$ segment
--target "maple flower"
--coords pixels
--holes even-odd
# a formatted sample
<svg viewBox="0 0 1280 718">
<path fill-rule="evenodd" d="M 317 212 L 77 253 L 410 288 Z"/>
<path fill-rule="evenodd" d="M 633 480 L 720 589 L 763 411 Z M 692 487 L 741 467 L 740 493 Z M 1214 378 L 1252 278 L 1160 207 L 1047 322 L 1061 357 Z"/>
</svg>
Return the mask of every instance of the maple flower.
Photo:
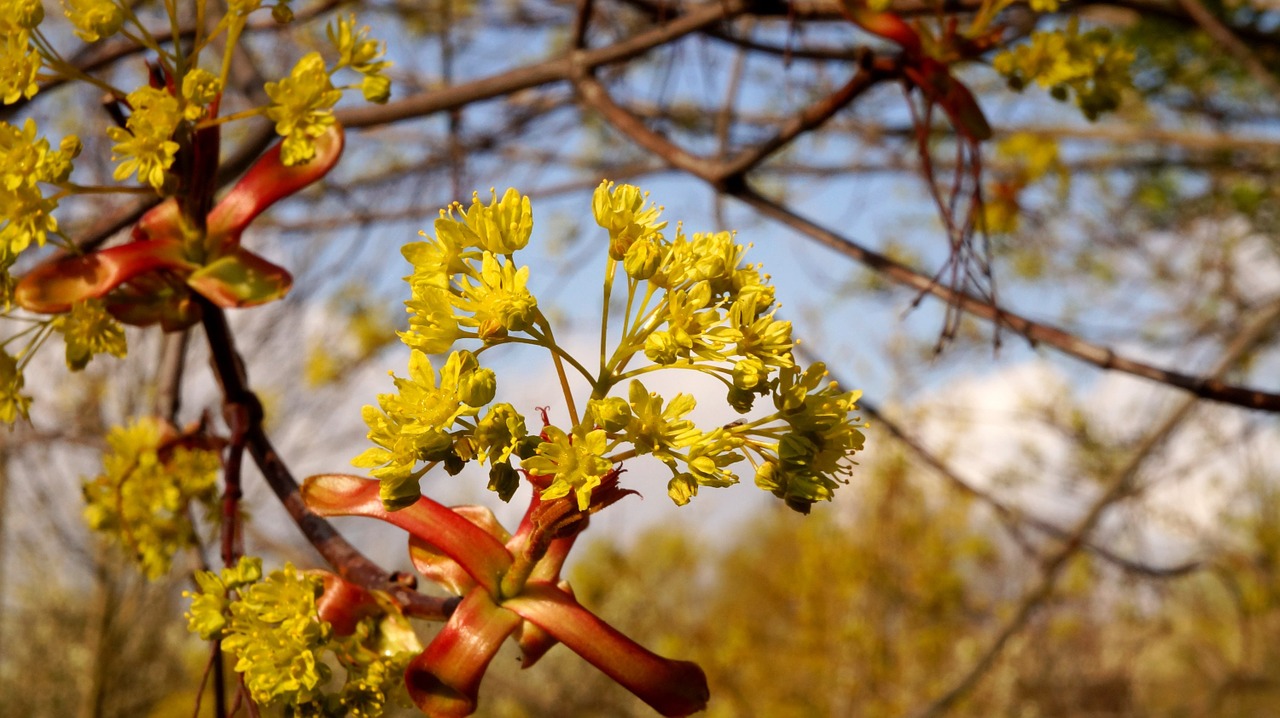
<svg viewBox="0 0 1280 718">
<path fill-rule="evenodd" d="M 409 659 L 422 649 L 407 622 L 390 600 L 324 571 L 300 572 L 290 564 L 263 577 L 260 558 L 243 556 L 235 567 L 224 568 L 219 575 L 207 570 L 195 573 L 199 591 L 183 593 L 192 600 L 187 616 L 189 630 L 208 640 L 220 640 L 225 651 L 236 658 L 235 670 L 241 672 L 255 702 L 262 705 L 285 704 L 287 715 L 346 716 L 373 718 L 383 714 L 389 691 L 397 684 Z M 347 673 L 343 685 L 335 692 L 329 685 L 334 663 Z"/>
<path fill-rule="evenodd" d="M 462 289 L 462 296 L 452 300 L 459 311 L 472 315 L 459 317 L 458 324 L 462 326 L 474 327 L 480 339 L 487 340 L 505 337 L 511 331 L 524 331 L 532 325 L 537 313 L 537 300 L 527 289 L 528 267 L 515 268 L 514 263 L 486 251 L 483 256 L 478 278 L 468 277 L 468 285 Z"/>
<path fill-rule="evenodd" d="M 322 57 L 317 51 L 306 55 L 297 62 L 289 76 L 277 82 L 267 82 L 264 89 L 273 102 L 266 110 L 267 117 L 275 122 L 276 133 L 285 138 L 282 150 L 283 163 L 288 167 L 311 160 L 316 155 L 315 140 L 336 122 L 331 109 L 341 97 L 341 91 L 334 88 Z"/>
<path fill-rule="evenodd" d="M 508 188 L 500 199 L 495 190 L 491 190 L 491 200 L 487 205 L 480 201 L 478 192 L 473 192 L 471 206 L 464 209 L 461 204 L 456 202 L 446 210 L 441 210 L 441 217 L 434 224 L 438 241 L 445 247 L 452 248 L 451 257 L 463 250 L 477 248 L 499 255 L 510 255 L 526 246 L 531 235 L 533 224 L 530 200 L 512 188 Z M 463 270 L 456 264 L 450 264 L 450 274 Z M 455 213 L 461 216 L 460 220 L 455 218 Z"/>
<path fill-rule="evenodd" d="M 199 68 L 193 68 L 184 76 L 181 88 L 181 93 L 185 106 L 183 113 L 185 118 L 192 121 L 200 119 L 206 112 L 206 107 L 218 99 L 222 92 L 222 86 L 220 78 L 212 72 Z"/>
<path fill-rule="evenodd" d="M 369 29 L 366 25 L 357 29 L 354 15 L 337 18 L 336 25 L 330 24 L 326 29 L 327 36 L 339 55 L 339 60 L 336 68 L 349 67 L 364 76 L 361 85 L 362 93 L 367 101 L 381 104 L 388 100 L 390 92 L 390 80 L 382 74 L 392 64 L 382 59 L 385 52 L 385 45 L 367 37 Z"/>
<path fill-rule="evenodd" d="M 517 446 L 527 435 L 524 417 L 518 413 L 510 403 L 494 404 L 477 423 L 473 438 L 478 450 L 477 458 L 481 461 L 488 461 L 495 463 L 508 461 Z"/>
<path fill-rule="evenodd" d="M 592 491 L 612 469 L 612 462 L 605 457 L 608 442 L 605 430 L 591 428 L 583 423 L 573 429 L 572 435 L 567 434 L 557 427 L 549 425 L 543 431 L 543 441 L 537 446 L 536 455 L 522 460 L 522 468 L 529 473 L 551 478 L 550 484 L 540 493 L 543 499 L 548 500 L 565 496 L 571 492 L 575 495 L 579 510 L 585 510 L 590 502 Z"/>
<path fill-rule="evenodd" d="M 806 513 L 810 505 L 820 500 L 830 500 L 842 474 L 849 474 L 848 457 L 863 447 L 865 438 L 859 427 L 848 419 L 862 393 L 858 391 L 841 391 L 835 382 L 824 382 L 826 375 L 825 364 L 816 363 L 802 372 L 798 367 L 783 369 L 774 392 L 774 403 L 788 428 L 776 444 L 776 458 L 765 462 L 756 470 L 756 484 L 782 498 L 793 508 Z"/>
<path fill-rule="evenodd" d="M 0 222 L 0 261 L 11 264 L 14 258 L 33 242 L 43 246 L 49 233 L 57 230 L 58 225 L 52 213 L 58 204 L 56 199 L 44 196 L 40 183 L 54 184 L 65 181 L 72 171 L 72 162 L 80 150 L 79 140 L 74 135 L 64 139 L 59 150 L 51 150 L 48 140 L 37 136 L 37 125 L 28 118 L 21 129 L 0 120 Z"/>
<path fill-rule="evenodd" d="M 12 104 L 23 98 L 30 99 L 38 92 L 37 76 L 42 64 L 41 58 L 31 43 L 29 32 L 23 28 L 16 31 L 0 34 L 0 99 L 5 104 Z"/>
<path fill-rule="evenodd" d="M 115 34 L 121 29 L 124 19 L 124 12 L 121 5 L 111 0 L 62 0 L 65 15 L 72 23 L 78 36 L 86 42 L 96 42 Z"/>
<path fill-rule="evenodd" d="M 310 699 L 318 684 L 328 677 L 329 669 L 318 656 L 331 635 L 332 629 L 328 623 L 318 619 L 316 601 L 323 584 L 318 577 L 301 574 L 287 562 L 282 570 L 273 572 L 263 580 L 239 589 L 239 599 L 229 604 L 230 618 L 223 631 L 222 644 L 224 650 L 237 656 L 235 670 L 243 674 L 246 686 L 255 702 L 266 705 L 279 697 L 297 703 Z"/>
<path fill-rule="evenodd" d="M 625 433 L 639 455 L 652 454 L 665 463 L 671 464 L 676 458 L 672 451 L 690 446 L 699 440 L 701 433 L 692 422 L 684 417 L 696 407 L 696 401 L 692 395 L 678 394 L 664 407 L 664 399 L 659 395 L 648 391 L 640 381 L 634 379 L 629 386 L 629 398 L 632 416 Z"/>
<path fill-rule="evenodd" d="M 408 331 L 396 332 L 407 346 L 428 354 L 438 354 L 447 351 L 458 339 L 469 335 L 459 327 L 458 318 L 453 312 L 449 295 L 446 290 L 433 287 L 423 287 L 414 291 L 414 297 L 404 302 L 410 314 Z"/>
<path fill-rule="evenodd" d="M 39 0 L 0 0 L 0 34 L 10 34 L 23 30 L 34 30 L 44 19 L 43 1 Z"/>
<path fill-rule="evenodd" d="M 383 481 L 383 496 L 389 507 L 414 501 L 419 493 L 413 471 L 418 461 L 441 461 L 451 455 L 454 438 L 449 432 L 460 418 L 475 416 L 483 405 L 492 399 L 495 386 L 492 370 L 480 367 L 474 355 L 466 351 L 454 352 L 448 357 L 437 378 L 436 372 L 426 354 L 415 350 L 410 353 L 409 378 L 393 377 L 398 393 L 378 395 L 379 407 L 365 406 L 362 414 L 369 429 L 368 437 L 375 445 L 352 460 L 353 465 L 372 469 L 371 475 Z"/>
<path fill-rule="evenodd" d="M 157 579 L 167 573 L 176 551 L 194 544 L 195 536 L 186 510 L 192 502 L 207 503 L 214 499 L 217 474 L 221 466 L 218 453 L 192 435 L 178 435 L 155 418 L 144 417 L 126 426 L 113 428 L 107 435 L 108 450 L 103 458 L 103 473 L 84 484 L 85 518 L 90 527 L 119 543 L 130 552 L 150 579 Z"/>
<path fill-rule="evenodd" d="M 597 224 L 609 231 L 610 236 L 609 255 L 613 260 L 622 261 L 631 247 L 637 240 L 655 235 L 667 226 L 667 221 L 658 222 L 662 209 L 655 204 L 645 207 L 649 194 L 632 185 L 626 184 L 615 186 L 613 182 L 604 181 L 594 190 L 592 208 Z"/>
<path fill-rule="evenodd" d="M 24 384 L 24 376 L 15 358 L 0 348 L 0 421 L 7 423 L 13 423 L 19 415 L 26 419 L 31 397 L 21 394 Z"/>
<path fill-rule="evenodd" d="M 66 363 L 72 371 L 81 371 L 96 354 L 108 354 L 120 358 L 126 357 L 127 347 L 123 327 L 107 312 L 102 301 L 96 298 L 74 303 L 70 312 L 55 318 L 52 323 L 53 328 L 63 334 L 66 345 Z"/>
<path fill-rule="evenodd" d="M 158 191 L 162 191 L 167 181 L 167 170 L 172 164 L 180 144 L 171 139 L 182 117 L 177 98 L 160 88 L 144 87 L 128 94 L 127 101 L 132 111 L 125 128 L 113 127 L 107 130 L 108 136 L 117 143 L 112 147 L 113 161 L 123 160 L 114 172 L 114 179 L 123 180 L 135 173 L 139 181 L 150 185 Z"/>
</svg>

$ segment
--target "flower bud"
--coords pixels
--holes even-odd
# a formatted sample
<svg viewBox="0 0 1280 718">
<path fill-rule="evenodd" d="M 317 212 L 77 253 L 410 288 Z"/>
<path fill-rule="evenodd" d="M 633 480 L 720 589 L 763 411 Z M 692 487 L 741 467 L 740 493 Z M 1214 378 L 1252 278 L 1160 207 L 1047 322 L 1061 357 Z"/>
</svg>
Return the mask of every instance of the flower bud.
<svg viewBox="0 0 1280 718">
<path fill-rule="evenodd" d="M 652 235 L 636 241 L 627 249 L 623 258 L 623 266 L 628 275 L 638 280 L 647 280 L 655 274 L 661 265 L 665 252 L 658 240 L 659 235 Z"/>
<path fill-rule="evenodd" d="M 459 376 L 458 391 L 458 396 L 466 404 L 473 407 L 483 406 L 492 401 L 496 393 L 496 376 L 493 370 L 488 368 L 479 368 L 473 371 L 467 372 Z"/>
<path fill-rule="evenodd" d="M 646 356 L 652 361 L 661 365 L 669 365 L 679 360 L 680 345 L 669 332 L 661 331 L 652 333 L 646 340 L 644 350 Z"/>
<path fill-rule="evenodd" d="M 690 502 L 691 497 L 696 496 L 698 486 L 692 475 L 688 473 L 683 473 L 670 480 L 668 484 L 668 494 L 675 504 L 679 506 L 685 505 Z"/>
<path fill-rule="evenodd" d="M 501 500 L 505 502 L 510 500 L 519 486 L 520 473 L 508 462 L 500 462 L 492 465 L 489 474 L 488 489 L 496 492 Z"/>
</svg>

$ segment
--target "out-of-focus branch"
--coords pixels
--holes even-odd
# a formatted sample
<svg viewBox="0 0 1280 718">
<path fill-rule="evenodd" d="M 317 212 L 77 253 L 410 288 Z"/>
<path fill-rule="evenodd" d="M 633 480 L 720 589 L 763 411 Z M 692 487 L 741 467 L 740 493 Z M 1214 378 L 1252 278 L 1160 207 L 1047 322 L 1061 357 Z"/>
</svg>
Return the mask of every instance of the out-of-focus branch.
<svg viewBox="0 0 1280 718">
<path fill-rule="evenodd" d="M 614 102 L 601 83 L 585 76 L 578 82 L 584 102 L 600 113 L 617 129 L 636 143 L 670 164 L 736 197 L 759 212 L 856 261 L 897 283 L 937 297 L 955 308 L 1012 330 L 1033 343 L 1042 343 L 1100 368 L 1123 372 L 1182 389 L 1202 398 L 1270 412 L 1280 412 L 1280 394 L 1226 383 L 1213 376 L 1197 376 L 1158 367 L 1118 355 L 1114 350 L 1087 341 L 1060 328 L 1034 321 L 967 293 L 940 284 L 927 275 L 874 251 L 802 217 L 790 209 L 759 194 L 747 184 L 743 176 L 726 174 L 725 165 L 687 152 L 667 138 L 651 130 L 638 118 Z"/>
<path fill-rule="evenodd" d="M 1069 559 L 1077 553 L 1109 507 L 1130 494 L 1135 479 L 1143 464 L 1165 443 L 1197 405 L 1196 397 L 1184 397 L 1178 405 L 1139 445 L 1126 463 L 1105 483 L 1102 491 L 1083 516 L 1063 540 L 1063 545 L 1043 561 L 1039 578 L 1033 586 L 1023 594 L 1015 612 L 972 666 L 940 697 L 917 714 L 918 718 L 940 718 L 975 687 L 1001 653 L 1010 640 L 1024 628 L 1032 616 L 1053 594 L 1058 580 Z M 1280 301 L 1275 301 L 1252 318 L 1232 340 L 1207 376 L 1215 378 L 1223 374 L 1262 340 L 1280 315 Z"/>
<path fill-rule="evenodd" d="M 1103 369 L 1122 372 L 1181 389 L 1201 398 L 1271 412 L 1280 412 L 1280 394 L 1226 383 L 1213 376 L 1193 375 L 1159 367 L 1119 355 L 1114 350 L 1088 341 L 1060 328 L 1031 320 L 997 305 L 938 284 L 928 276 L 854 242 L 800 216 L 788 208 L 760 195 L 747 186 L 734 195 L 758 211 L 855 260 L 893 281 L 934 296 L 968 313 L 1010 329 L 1034 344 L 1043 344 Z"/>
<path fill-rule="evenodd" d="M 379 106 L 360 107 L 338 112 L 337 117 L 345 126 L 354 128 L 378 125 L 411 119 L 555 82 L 568 81 L 584 70 L 628 61 L 658 47 L 743 13 L 753 4 L 748 0 L 725 0 L 697 6 L 663 25 L 605 47 L 571 52 L 562 57 L 514 69 L 486 78 L 441 89 L 428 91 Z"/>
<path fill-rule="evenodd" d="M 1179 4 L 1201 29 L 1219 45 L 1225 48 L 1265 90 L 1275 98 L 1280 97 L 1280 83 L 1267 67 L 1263 65 L 1251 49 L 1227 26 L 1198 0 L 1178 0 Z"/>
</svg>

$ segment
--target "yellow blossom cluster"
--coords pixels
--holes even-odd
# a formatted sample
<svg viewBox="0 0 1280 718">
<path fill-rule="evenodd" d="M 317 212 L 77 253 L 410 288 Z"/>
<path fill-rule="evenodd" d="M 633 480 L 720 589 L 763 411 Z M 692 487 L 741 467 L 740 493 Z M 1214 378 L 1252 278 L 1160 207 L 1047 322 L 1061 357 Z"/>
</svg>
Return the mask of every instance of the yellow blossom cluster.
<svg viewBox="0 0 1280 718">
<path fill-rule="evenodd" d="M 58 204 L 56 197 L 46 197 L 41 185 L 64 183 L 71 173 L 73 161 L 80 151 L 79 139 L 71 135 L 63 140 L 58 150 L 51 149 L 48 140 L 38 136 L 36 123 L 28 118 L 21 128 L 0 120 L 0 223 L 0 268 L 6 273 L 20 253 L 33 243 L 43 246 L 49 233 L 56 232 L 59 226 L 52 213 Z"/>
<path fill-rule="evenodd" d="M 172 137 L 183 117 L 180 112 L 178 99 L 165 90 L 152 87 L 143 87 L 129 94 L 126 101 L 132 110 L 125 128 L 113 127 L 107 130 L 108 136 L 117 143 L 112 147 L 113 159 L 120 162 L 114 173 L 115 180 L 124 180 L 135 174 L 140 182 L 150 185 L 158 191 L 163 191 L 170 181 L 167 173 L 180 146 Z"/>
<path fill-rule="evenodd" d="M 207 640 L 221 640 L 223 649 L 236 659 L 234 669 L 241 674 L 253 700 L 261 706 L 284 705 L 292 715 L 375 717 L 383 714 L 389 695 L 402 681 L 404 666 L 421 648 L 408 623 L 391 601 L 378 601 L 381 610 L 360 620 L 348 636 L 340 636 L 334 626 L 320 617 L 318 602 L 326 584 L 321 572 L 300 572 L 289 564 L 264 576 L 260 557 L 242 557 L 236 565 L 216 573 L 202 570 L 195 575 L 198 591 L 184 593 L 192 601 L 187 616 L 189 630 Z M 332 662 L 347 672 L 344 685 L 335 692 L 327 685 L 333 676 Z"/>
<path fill-rule="evenodd" d="M 620 457 L 653 456 L 672 471 L 667 492 L 676 503 L 685 504 L 701 486 L 722 487 L 739 482 L 733 466 L 747 459 L 757 466 L 758 482 L 800 510 L 827 498 L 848 468 L 848 457 L 861 448 L 862 436 L 851 415 L 857 395 L 816 383 L 825 373 L 820 366 L 802 372 L 794 363 L 790 322 L 777 319 L 773 287 L 758 266 L 744 262 L 745 248 L 729 232 L 686 234 L 680 226 L 668 240 L 660 211 L 639 188 L 605 182 L 596 190 L 591 206 L 596 221 L 608 234 L 601 365 L 594 373 L 556 343 L 552 329 L 528 287 L 530 269 L 517 264 L 513 255 L 529 243 L 534 224 L 529 201 L 512 188 L 485 204 L 476 195 L 468 208 L 455 204 L 435 220 L 435 234 L 403 248 L 411 264 L 408 330 L 400 336 L 411 349 L 409 379 L 394 379 L 399 393 L 379 395 L 379 407 L 364 408 L 373 447 L 354 460 L 382 482 L 381 500 L 389 510 L 401 508 L 419 497 L 418 480 L 435 461 L 454 474 L 470 459 L 490 460 L 490 487 L 507 499 L 519 478 L 507 461 L 514 455 L 548 501 L 571 496 L 580 510 L 589 510 L 597 489 L 615 476 Z M 539 436 L 527 436 L 525 419 L 508 403 L 485 407 L 495 396 L 495 376 L 468 351 L 450 353 L 438 382 L 427 354 L 443 353 L 462 340 L 478 341 L 486 349 L 511 342 L 546 347 L 557 366 L 573 423 L 568 429 L 548 423 Z M 662 369 L 698 371 L 724 384 L 729 405 L 745 415 L 759 397 L 773 396 L 777 411 L 772 415 L 703 432 L 686 418 L 696 402 L 683 393 L 670 400 L 648 390 L 638 377 Z M 611 304 L 608 297 L 619 268 L 626 282 L 627 300 L 621 335 L 612 354 L 605 350 Z M 593 388 L 580 418 L 565 378 L 566 363 Z M 609 395 L 618 386 L 627 387 L 627 397 Z M 645 366 L 628 367 L 639 356 L 649 360 Z"/>
<path fill-rule="evenodd" d="M 993 59 L 993 67 L 1006 77 L 1011 87 L 1019 91 L 1029 84 L 1034 83 L 1049 90 L 1055 99 L 1065 100 L 1074 93 L 1076 103 L 1087 118 L 1094 121 L 1101 113 L 1115 110 L 1120 104 L 1122 92 L 1131 85 L 1130 66 L 1135 57 L 1134 52 L 1114 41 L 1108 29 L 1099 28 L 1081 32 L 1078 18 L 1073 16 L 1064 28 L 1033 33 L 1028 43 L 1000 53 Z"/>
<path fill-rule="evenodd" d="M 175 441 L 175 433 L 159 420 L 147 417 L 111 430 L 107 437 L 108 449 L 103 458 L 103 472 L 84 484 L 85 517 L 89 527 L 125 548 L 149 578 L 156 579 L 166 574 L 177 551 L 194 544 L 195 536 L 188 511 L 192 504 L 210 506 L 215 496 L 220 459 L 217 451 L 205 448 L 189 447 Z"/>
</svg>

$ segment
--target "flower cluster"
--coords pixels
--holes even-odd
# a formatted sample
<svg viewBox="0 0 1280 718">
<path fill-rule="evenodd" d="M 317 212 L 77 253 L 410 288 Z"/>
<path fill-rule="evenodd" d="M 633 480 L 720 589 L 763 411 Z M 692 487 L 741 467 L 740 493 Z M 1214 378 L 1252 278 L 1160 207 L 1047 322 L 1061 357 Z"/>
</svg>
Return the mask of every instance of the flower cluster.
<svg viewBox="0 0 1280 718">
<path fill-rule="evenodd" d="M 602 351 L 600 368 L 593 373 L 556 343 L 552 329 L 528 288 L 529 268 L 517 265 L 513 255 L 528 244 L 533 224 L 529 200 L 512 189 L 484 204 L 477 195 L 468 209 L 456 204 L 435 220 L 435 236 L 406 246 L 403 253 L 412 264 L 409 330 L 400 335 L 411 350 L 409 379 L 394 379 L 399 393 L 379 395 L 380 408 L 365 407 L 365 419 L 375 446 L 354 460 L 382 482 L 383 505 L 393 510 L 413 502 L 419 495 L 418 480 L 435 461 L 453 473 L 472 458 L 491 461 L 490 486 L 507 499 L 516 484 L 510 456 L 520 457 L 522 470 L 537 478 L 543 500 L 573 495 L 580 510 L 586 510 L 594 492 L 624 459 L 651 454 L 669 469 L 668 494 L 683 505 L 702 487 L 723 487 L 739 482 L 734 465 L 748 460 L 756 467 L 757 483 L 799 510 L 829 498 L 863 439 L 854 418 L 856 394 L 821 385 L 822 365 L 801 371 L 792 356 L 791 323 L 777 318 L 774 290 L 759 267 L 744 261 L 746 249 L 728 232 L 687 235 L 679 225 L 668 240 L 660 212 L 637 187 L 602 183 L 592 202 L 596 222 L 608 233 L 602 347 L 609 337 L 610 294 L 620 266 L 627 293 L 621 332 L 612 354 Z M 534 344 L 548 349 L 559 374 L 572 422 L 567 428 L 546 423 L 539 436 L 526 436 L 524 418 L 508 403 L 484 409 L 497 393 L 493 373 L 480 367 L 477 354 L 504 343 Z M 759 397 L 772 396 L 776 413 L 704 431 L 685 418 L 695 405 L 693 397 L 681 393 L 669 401 L 645 388 L 640 376 L 663 369 L 697 371 L 723 384 L 728 403 L 741 414 L 750 413 Z M 592 389 L 581 418 L 565 381 L 566 365 L 588 381 Z M 427 354 L 446 353 L 461 339 L 481 342 L 481 351 L 450 353 L 438 380 Z M 644 366 L 629 367 L 638 356 L 649 360 Z M 610 395 L 625 386 L 626 397 Z"/>
<path fill-rule="evenodd" d="M 508 459 L 514 443 L 524 436 L 522 421 L 513 424 L 510 419 L 515 410 L 503 404 L 492 407 L 482 419 L 475 420 L 481 408 L 493 400 L 496 390 L 496 379 L 493 370 L 480 367 L 474 354 L 467 351 L 454 352 L 448 358 L 438 375 L 426 354 L 415 350 L 411 352 L 408 378 L 393 377 L 398 393 L 378 395 L 379 408 L 366 406 L 362 415 L 370 430 L 368 436 L 376 445 L 355 459 L 355 465 L 373 469 L 372 474 L 383 482 L 383 501 L 389 506 L 403 506 L 419 498 L 417 462 L 443 462 L 455 471 L 478 450 L 495 465 Z"/>
<path fill-rule="evenodd" d="M 218 573 L 202 571 L 195 574 L 199 592 L 184 594 L 192 600 L 187 617 L 189 630 L 207 640 L 221 640 L 223 649 L 236 658 L 234 669 L 242 674 L 251 698 L 260 705 L 285 704 L 297 715 L 379 717 L 411 656 L 422 649 L 402 616 L 392 603 L 323 572 L 299 572 L 290 563 L 264 577 L 260 558 L 247 557 Z M 362 604 L 358 619 L 344 606 L 325 605 L 326 594 L 353 596 Z M 329 685 L 333 674 L 326 653 L 346 672 L 344 684 L 334 692 Z M 351 619 L 338 625 L 324 618 Z"/>
<path fill-rule="evenodd" d="M 42 66 L 42 60 L 34 44 L 32 34 L 44 18 L 43 4 L 38 0 L 0 0 L 0 99 L 5 104 L 12 104 L 22 99 L 31 99 L 38 91 L 37 76 Z"/>
<path fill-rule="evenodd" d="M 58 150 L 52 150 L 47 139 L 38 136 L 36 123 L 28 118 L 20 128 L 0 120 L 0 171 L 0 265 L 6 276 L 17 256 L 32 244 L 43 245 L 49 234 L 57 231 L 58 225 L 53 213 L 58 204 L 57 198 L 45 196 L 41 185 L 64 183 L 71 173 L 73 161 L 80 152 L 80 141 L 74 136 L 65 137 Z"/>
<path fill-rule="evenodd" d="M 1078 18 L 1073 16 L 1064 29 L 1032 33 L 1029 43 L 1001 53 L 993 59 L 993 67 L 1008 79 L 1010 87 L 1019 91 L 1032 82 L 1050 90 L 1054 99 L 1065 100 L 1074 92 L 1076 103 L 1087 118 L 1093 120 L 1103 113 L 1115 110 L 1120 104 L 1122 92 L 1132 85 L 1130 66 L 1135 56 L 1132 51 L 1115 42 L 1107 29 L 1101 28 L 1080 32 Z"/>
<path fill-rule="evenodd" d="M 265 109 L 265 115 L 275 123 L 276 132 L 285 139 L 282 156 L 286 165 L 305 163 L 315 157 L 315 139 L 324 133 L 335 121 L 332 109 L 347 87 L 359 87 L 367 101 L 385 103 L 390 96 L 390 80 L 383 74 L 392 63 L 381 59 L 386 49 L 375 40 L 368 38 L 368 27 L 357 28 L 354 16 L 341 17 L 327 28 L 328 37 L 339 57 L 335 65 L 328 67 L 319 52 L 309 53 L 297 62 L 289 76 L 278 81 L 266 83 L 265 90 L 273 103 Z M 363 77 L 360 85 L 335 87 L 330 76 L 347 67 Z"/>
<path fill-rule="evenodd" d="M 103 459 L 103 473 L 84 484 L 86 505 L 84 513 L 88 526 L 123 546 L 134 558 L 148 577 L 154 579 L 166 574 L 177 551 L 195 543 L 194 530 L 189 520 L 188 507 L 193 503 L 210 506 L 215 496 L 220 460 L 215 441 L 192 431 L 181 435 L 152 418 L 142 418 L 127 426 L 113 428 L 107 436 L 108 450 Z"/>
<path fill-rule="evenodd" d="M 51 324 L 54 329 L 63 334 L 66 347 L 66 363 L 72 371 L 81 371 L 96 354 L 108 354 L 120 358 L 126 357 L 127 348 L 123 327 L 108 313 L 100 300 L 90 299 L 74 304 L 70 312 L 55 318 Z"/>
<path fill-rule="evenodd" d="M 150 185 L 158 191 L 163 191 L 168 180 L 167 171 L 173 162 L 180 145 L 172 139 L 182 117 L 177 99 L 166 90 L 152 87 L 144 87 L 128 94 L 127 102 L 132 111 L 124 128 L 114 127 L 107 130 L 108 136 L 117 143 L 112 149 L 113 160 L 122 160 L 114 172 L 115 180 L 124 180 L 135 173 L 139 181 Z"/>
<path fill-rule="evenodd" d="M 289 76 L 278 81 L 265 83 L 265 91 L 272 101 L 265 114 L 274 122 L 277 134 L 285 138 L 282 153 L 286 166 L 307 162 L 315 156 L 314 140 L 335 122 L 331 109 L 341 96 L 341 91 L 334 88 L 324 61 L 317 51 L 306 55 L 297 62 Z"/>
<path fill-rule="evenodd" d="M 337 25 L 329 25 L 326 29 L 328 39 L 339 55 L 339 60 L 335 69 L 349 68 L 362 75 L 361 91 L 367 101 L 378 103 L 386 102 L 390 94 L 390 80 L 383 73 L 391 66 L 391 62 L 381 59 L 385 53 L 385 45 L 368 37 L 368 27 L 357 28 L 354 15 L 337 18 Z"/>
<path fill-rule="evenodd" d="M 111 0 L 64 0 L 64 13 L 74 26 L 76 34 L 86 42 L 96 42 L 111 36 L 120 31 L 124 21 L 124 13 L 123 6 Z"/>
</svg>

